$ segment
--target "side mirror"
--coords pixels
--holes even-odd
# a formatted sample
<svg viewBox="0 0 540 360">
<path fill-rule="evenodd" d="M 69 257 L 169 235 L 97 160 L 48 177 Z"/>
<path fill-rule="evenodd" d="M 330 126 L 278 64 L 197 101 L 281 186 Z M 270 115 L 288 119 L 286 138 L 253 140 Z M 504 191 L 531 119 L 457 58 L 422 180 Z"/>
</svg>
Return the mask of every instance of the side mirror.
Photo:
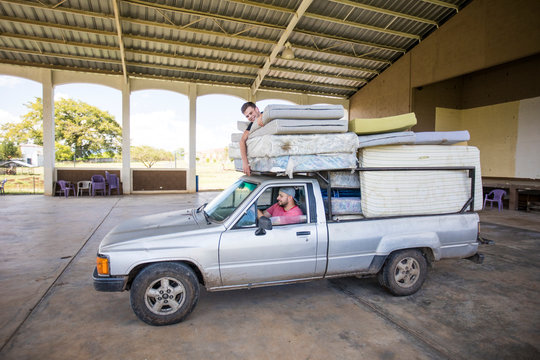
<svg viewBox="0 0 540 360">
<path fill-rule="evenodd" d="M 258 219 L 258 228 L 255 233 L 256 236 L 266 235 L 266 230 L 272 230 L 272 225 L 271 220 L 267 217 L 263 216 Z"/>
</svg>

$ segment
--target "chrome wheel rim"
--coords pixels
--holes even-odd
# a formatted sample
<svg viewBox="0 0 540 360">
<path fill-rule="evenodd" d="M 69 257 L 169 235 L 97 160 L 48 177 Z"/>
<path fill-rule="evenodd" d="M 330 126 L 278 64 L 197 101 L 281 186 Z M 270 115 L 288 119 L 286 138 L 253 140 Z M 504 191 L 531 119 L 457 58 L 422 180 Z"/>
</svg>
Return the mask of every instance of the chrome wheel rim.
<svg viewBox="0 0 540 360">
<path fill-rule="evenodd" d="M 145 291 L 145 303 L 148 309 L 153 313 L 159 315 L 167 315 L 175 312 L 182 306 L 185 301 L 185 289 L 182 283 L 175 279 L 170 277 L 164 277 L 153 282 Z"/>
<path fill-rule="evenodd" d="M 416 283 L 419 278 L 420 272 L 420 266 L 417 260 L 411 257 L 408 257 L 403 259 L 397 264 L 394 276 L 396 283 L 400 286 L 404 288 L 408 288 L 412 286 Z"/>
</svg>

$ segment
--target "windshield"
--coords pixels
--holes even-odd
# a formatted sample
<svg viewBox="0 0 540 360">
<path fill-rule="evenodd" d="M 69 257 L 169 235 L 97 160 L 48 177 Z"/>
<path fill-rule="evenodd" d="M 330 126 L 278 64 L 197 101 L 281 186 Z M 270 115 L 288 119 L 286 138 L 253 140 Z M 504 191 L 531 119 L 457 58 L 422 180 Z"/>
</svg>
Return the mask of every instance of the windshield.
<svg viewBox="0 0 540 360">
<path fill-rule="evenodd" d="M 217 221 L 222 221 L 229 217 L 257 186 L 257 184 L 244 181 L 245 180 L 239 180 L 222 192 L 204 208 L 204 210 L 210 219 Z"/>
</svg>

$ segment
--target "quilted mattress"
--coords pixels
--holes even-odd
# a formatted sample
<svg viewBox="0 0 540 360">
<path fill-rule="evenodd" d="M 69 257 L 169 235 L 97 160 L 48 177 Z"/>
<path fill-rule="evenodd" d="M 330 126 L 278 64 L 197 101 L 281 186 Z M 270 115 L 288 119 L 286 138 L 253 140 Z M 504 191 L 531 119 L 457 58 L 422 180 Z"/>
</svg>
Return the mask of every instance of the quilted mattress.
<svg viewBox="0 0 540 360">
<path fill-rule="evenodd" d="M 346 171 L 334 171 L 329 173 L 329 178 L 332 188 L 360 188 L 360 182 L 358 174 L 356 172 Z"/>
<path fill-rule="evenodd" d="M 252 171 L 279 173 L 284 173 L 291 177 L 294 172 L 304 172 L 326 170 L 353 169 L 357 167 L 357 161 L 356 154 L 352 153 L 335 153 L 331 154 L 305 155 L 292 155 L 273 157 L 248 158 Z M 237 170 L 242 171 L 242 161 L 235 158 L 234 163 Z"/>
<path fill-rule="evenodd" d="M 419 144 L 426 145 L 430 144 L 435 145 L 449 145 L 470 140 L 470 135 L 468 131 L 464 129 L 464 131 L 428 132 L 419 132 L 415 133 L 415 144 Z"/>
<path fill-rule="evenodd" d="M 467 171 L 435 171 L 360 171 L 362 210 L 365 217 L 373 217 L 424 214 L 435 214 L 456 212 L 460 210 L 470 196 L 471 186 Z M 360 149 L 359 155 L 360 167 L 423 167 L 446 166 L 476 166 L 475 188 L 474 210 L 482 210 L 482 189 L 479 151 L 476 147 L 464 146 L 420 145 L 396 145 Z"/>
<path fill-rule="evenodd" d="M 271 121 L 261 128 L 256 121 L 253 124 L 250 133 L 250 137 L 274 134 L 304 134 L 327 133 L 343 133 L 347 132 L 348 124 L 346 119 L 276 119 Z"/>
<path fill-rule="evenodd" d="M 292 105 L 272 104 L 265 107 L 263 113 L 263 123 L 265 124 L 274 119 L 340 119 L 345 116 L 343 105 Z"/>
<path fill-rule="evenodd" d="M 331 201 L 332 205 L 332 214 L 334 215 L 357 214 L 362 214 L 361 201 L 361 197 L 332 197 Z M 325 201 L 325 210 L 327 213 L 328 203 L 327 198 Z"/>
<path fill-rule="evenodd" d="M 353 119 L 349 121 L 349 129 L 347 129 L 360 135 L 402 131 L 416 125 L 417 121 L 414 113 L 405 114 L 394 116 L 381 118 Z"/>
<path fill-rule="evenodd" d="M 410 131 L 404 132 L 392 132 L 379 134 L 358 136 L 359 144 L 359 148 L 367 147 L 385 145 L 410 144 L 414 144 L 416 138 L 414 133 Z"/>
</svg>

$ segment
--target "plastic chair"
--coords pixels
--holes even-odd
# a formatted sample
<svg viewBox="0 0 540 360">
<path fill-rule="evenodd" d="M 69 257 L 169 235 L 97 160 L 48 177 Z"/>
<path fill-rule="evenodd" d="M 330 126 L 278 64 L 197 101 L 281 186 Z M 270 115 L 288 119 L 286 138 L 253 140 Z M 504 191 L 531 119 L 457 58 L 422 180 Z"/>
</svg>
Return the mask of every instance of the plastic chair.
<svg viewBox="0 0 540 360">
<path fill-rule="evenodd" d="M 82 196 L 84 192 L 84 191 L 88 191 L 88 195 L 90 196 L 91 194 L 91 186 L 92 182 L 90 181 L 79 181 L 77 184 L 77 196 Z"/>
<path fill-rule="evenodd" d="M 101 190 L 104 196 L 105 194 L 106 196 L 106 185 L 105 178 L 101 175 L 93 175 L 91 178 L 91 188 L 92 196 L 95 196 L 96 192 Z"/>
<path fill-rule="evenodd" d="M 506 191 L 501 189 L 495 189 L 488 193 L 485 197 L 484 204 L 484 209 L 486 205 L 486 201 L 490 203 L 490 207 L 491 209 L 495 201 L 498 205 L 498 211 L 502 211 L 503 205 L 502 199 L 504 195 L 505 197 L 506 195 Z"/>
<path fill-rule="evenodd" d="M 118 195 L 119 193 L 119 179 L 117 175 L 106 172 L 106 179 L 108 186 L 108 193 L 109 197 L 111 194 L 111 190 L 116 189 Z"/>
<path fill-rule="evenodd" d="M 66 198 L 69 196 L 69 192 L 72 191 L 73 191 L 73 196 L 76 196 L 75 188 L 73 185 L 66 181 L 62 180 L 58 180 L 57 182 L 59 185 L 61 190 Z"/>
</svg>

